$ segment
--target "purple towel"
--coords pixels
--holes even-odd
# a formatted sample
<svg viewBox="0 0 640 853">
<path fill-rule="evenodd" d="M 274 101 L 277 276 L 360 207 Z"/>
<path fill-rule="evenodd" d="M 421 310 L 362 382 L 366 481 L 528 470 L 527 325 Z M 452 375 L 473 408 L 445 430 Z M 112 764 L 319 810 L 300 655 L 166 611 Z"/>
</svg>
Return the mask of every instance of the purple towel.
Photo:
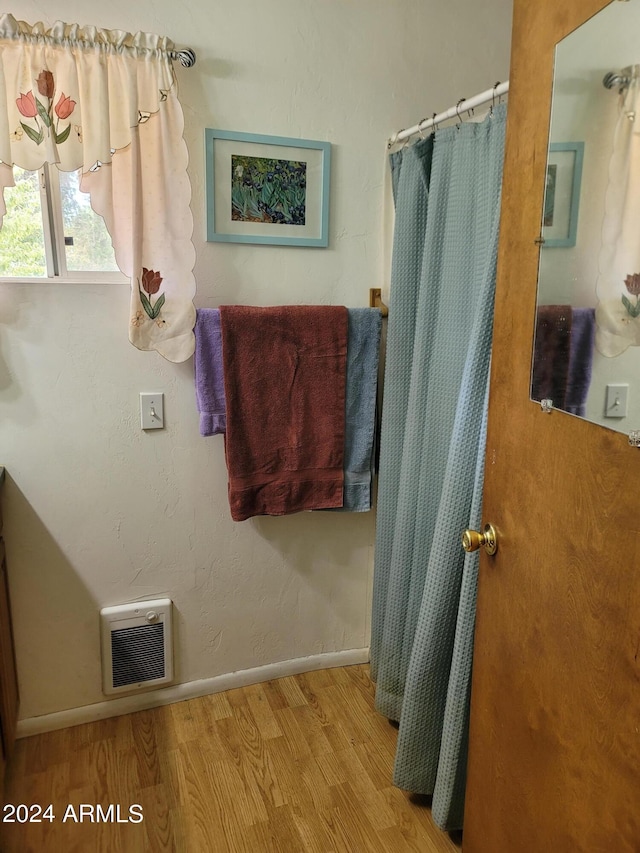
<svg viewBox="0 0 640 853">
<path fill-rule="evenodd" d="M 200 433 L 204 436 L 224 434 L 226 430 L 226 404 L 225 400 L 220 313 L 219 309 L 197 309 L 197 317 L 194 331 L 195 335 L 195 379 L 197 406 L 200 413 Z"/>
</svg>

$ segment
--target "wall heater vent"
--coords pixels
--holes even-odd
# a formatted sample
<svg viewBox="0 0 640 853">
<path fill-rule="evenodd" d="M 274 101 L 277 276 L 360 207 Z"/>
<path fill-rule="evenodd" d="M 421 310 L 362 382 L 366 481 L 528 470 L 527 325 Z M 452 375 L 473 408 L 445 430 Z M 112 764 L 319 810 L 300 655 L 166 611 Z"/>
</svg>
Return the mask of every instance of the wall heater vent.
<svg viewBox="0 0 640 853">
<path fill-rule="evenodd" d="M 159 599 L 104 608 L 100 611 L 103 682 L 103 693 L 108 694 L 127 693 L 167 684 L 173 680 L 172 640 L 172 603 L 170 599 Z"/>
</svg>

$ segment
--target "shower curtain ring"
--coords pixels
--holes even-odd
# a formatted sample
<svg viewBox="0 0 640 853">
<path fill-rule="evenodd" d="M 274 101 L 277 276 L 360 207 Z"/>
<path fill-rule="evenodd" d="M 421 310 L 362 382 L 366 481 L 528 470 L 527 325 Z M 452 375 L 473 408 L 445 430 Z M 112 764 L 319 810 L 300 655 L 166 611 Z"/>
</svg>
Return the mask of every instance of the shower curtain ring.
<svg viewBox="0 0 640 853">
<path fill-rule="evenodd" d="M 497 81 L 494 85 L 492 93 L 492 102 L 490 111 L 490 115 L 493 116 L 493 112 L 495 107 L 496 95 L 496 91 L 499 85 L 500 85 L 500 81 Z"/>
<path fill-rule="evenodd" d="M 438 130 L 438 126 L 436 122 L 437 113 L 435 111 L 432 116 L 432 120 L 434 129 L 434 132 Z"/>
<path fill-rule="evenodd" d="M 463 119 L 461 115 L 460 114 L 459 108 L 462 103 L 467 99 L 464 98 L 459 99 L 459 100 L 456 105 L 456 113 L 458 117 L 460 123 L 455 126 L 459 129 L 460 125 L 463 123 Z"/>
</svg>

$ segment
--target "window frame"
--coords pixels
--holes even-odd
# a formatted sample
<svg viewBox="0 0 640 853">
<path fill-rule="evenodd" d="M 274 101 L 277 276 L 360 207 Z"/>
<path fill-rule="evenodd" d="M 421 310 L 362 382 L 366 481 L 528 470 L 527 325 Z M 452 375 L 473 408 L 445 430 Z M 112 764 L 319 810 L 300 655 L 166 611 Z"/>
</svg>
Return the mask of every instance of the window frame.
<svg viewBox="0 0 640 853">
<path fill-rule="evenodd" d="M 130 279 L 119 270 L 101 271 L 71 271 L 67 268 L 65 244 L 64 226 L 58 167 L 45 163 L 37 172 L 44 243 L 46 274 L 42 276 L 0 276 L 0 283 L 5 284 L 130 284 Z"/>
</svg>

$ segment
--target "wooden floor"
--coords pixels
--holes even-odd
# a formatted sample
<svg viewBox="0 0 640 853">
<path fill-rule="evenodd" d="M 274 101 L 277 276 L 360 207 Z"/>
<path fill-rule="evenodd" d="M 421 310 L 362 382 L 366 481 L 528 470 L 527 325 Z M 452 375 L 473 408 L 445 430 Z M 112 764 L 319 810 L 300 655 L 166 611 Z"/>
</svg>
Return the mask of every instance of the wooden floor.
<svg viewBox="0 0 640 853">
<path fill-rule="evenodd" d="M 397 729 L 373 710 L 373 690 L 366 666 L 355 666 L 295 676 L 17 741 L 5 788 L 5 804 L 52 806 L 53 821 L 1 824 L 0 847 L 3 853 L 126 853 L 174 851 L 181 853 L 332 853 L 365 853 L 371 851 L 438 853 L 459 853 L 459 844 L 432 824 L 428 803 L 390 785 Z M 89 822 L 98 803 L 107 822 Z M 15 813 L 24 819 L 24 808 Z"/>
</svg>

